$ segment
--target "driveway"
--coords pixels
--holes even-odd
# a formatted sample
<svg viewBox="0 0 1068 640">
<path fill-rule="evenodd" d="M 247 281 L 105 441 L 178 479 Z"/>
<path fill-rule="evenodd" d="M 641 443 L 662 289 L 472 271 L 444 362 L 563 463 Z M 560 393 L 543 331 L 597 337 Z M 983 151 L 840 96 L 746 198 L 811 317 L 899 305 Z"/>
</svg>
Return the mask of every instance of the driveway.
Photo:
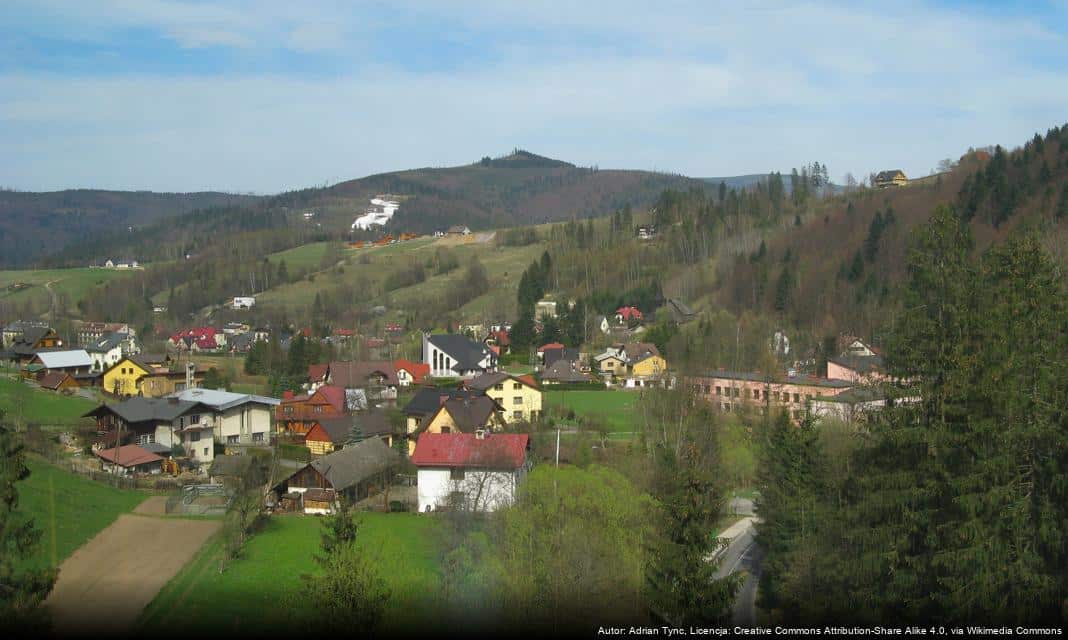
<svg viewBox="0 0 1068 640">
<path fill-rule="evenodd" d="M 129 632 L 143 609 L 169 580 L 192 558 L 208 538 L 222 527 L 220 520 L 200 520 L 159 517 L 161 499 L 150 498 L 131 514 L 124 514 L 80 548 L 61 565 L 57 583 L 44 604 L 53 618 L 55 632 L 59 635 L 99 635 Z"/>
</svg>

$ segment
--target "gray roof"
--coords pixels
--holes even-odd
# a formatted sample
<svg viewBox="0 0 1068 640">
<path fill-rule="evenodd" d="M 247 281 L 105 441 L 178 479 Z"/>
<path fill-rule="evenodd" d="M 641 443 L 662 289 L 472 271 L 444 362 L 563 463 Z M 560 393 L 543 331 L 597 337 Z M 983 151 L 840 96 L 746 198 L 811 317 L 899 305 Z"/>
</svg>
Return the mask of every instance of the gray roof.
<svg viewBox="0 0 1068 640">
<path fill-rule="evenodd" d="M 546 367 L 550 367 L 558 361 L 577 362 L 580 358 L 580 351 L 575 348 L 566 347 L 560 348 L 547 349 L 543 353 L 543 359 Z"/>
<path fill-rule="evenodd" d="M 470 398 L 480 396 L 481 392 L 469 389 L 429 387 L 422 387 L 403 409 L 403 413 L 407 415 L 423 416 L 435 412 L 442 403 L 442 398 Z"/>
<path fill-rule="evenodd" d="M 483 395 L 467 398 L 453 398 L 445 401 L 442 406 L 452 417 L 459 430 L 464 433 L 471 433 L 488 425 L 496 412 L 503 409 L 492 398 Z M 425 416 L 422 422 L 414 433 L 419 434 L 424 432 L 429 425 L 436 411 Z"/>
<path fill-rule="evenodd" d="M 428 342 L 455 359 L 455 365 L 451 368 L 458 372 L 480 368 L 478 363 L 488 355 L 495 359 L 496 355 L 482 343 L 473 341 L 461 334 L 437 334 L 428 336 Z"/>
<path fill-rule="evenodd" d="M 770 384 L 789 384 L 815 386 L 844 389 L 854 387 L 854 383 L 843 380 L 797 375 L 793 376 L 775 375 L 770 378 Z M 706 372 L 702 377 L 707 377 L 755 382 L 764 382 L 769 381 L 769 377 L 765 374 L 757 372 L 741 372 L 724 370 Z"/>
<path fill-rule="evenodd" d="M 885 370 L 885 361 L 883 357 L 879 355 L 864 356 L 848 354 L 844 354 L 837 357 L 829 357 L 828 361 L 850 369 L 856 371 L 861 374 L 865 374 L 873 372 L 881 372 Z"/>
<path fill-rule="evenodd" d="M 561 359 L 556 361 L 542 372 L 541 377 L 542 381 L 567 382 L 586 382 L 592 380 L 592 377 L 576 369 L 575 362 Z"/>
<path fill-rule="evenodd" d="M 358 425 L 364 438 L 386 435 L 392 434 L 392 428 L 384 411 L 378 410 L 372 410 L 348 416 L 344 416 L 321 419 L 317 421 L 330 437 L 332 442 L 336 444 L 347 442 L 354 428 Z"/>
<path fill-rule="evenodd" d="M 105 353 L 119 347 L 126 340 L 127 336 L 116 332 L 112 332 L 95 341 L 91 344 L 85 347 L 86 351 L 90 352 Z"/>
<path fill-rule="evenodd" d="M 45 367 L 51 369 L 64 368 L 87 367 L 92 365 L 92 360 L 88 353 L 83 349 L 76 350 L 56 351 L 41 351 L 37 353 L 37 356 Z"/>
<path fill-rule="evenodd" d="M 247 394 L 242 394 L 225 391 L 200 388 L 193 388 L 174 393 L 169 397 L 175 397 L 185 401 L 199 402 L 221 411 L 249 403 L 261 404 L 271 406 L 279 405 L 281 401 L 279 399 L 263 396 Z"/>
<path fill-rule="evenodd" d="M 201 403 L 181 400 L 174 398 L 150 398 L 136 397 L 122 402 L 102 405 L 83 415 L 83 417 L 93 417 L 106 413 L 113 413 L 129 423 L 171 421 L 180 416 L 197 411 L 211 412 L 211 408 Z"/>
<path fill-rule="evenodd" d="M 369 438 L 312 461 L 309 466 L 315 469 L 327 479 L 334 490 L 344 490 L 354 486 L 363 480 L 385 471 L 400 460 L 398 453 L 390 448 L 379 438 Z"/>
</svg>

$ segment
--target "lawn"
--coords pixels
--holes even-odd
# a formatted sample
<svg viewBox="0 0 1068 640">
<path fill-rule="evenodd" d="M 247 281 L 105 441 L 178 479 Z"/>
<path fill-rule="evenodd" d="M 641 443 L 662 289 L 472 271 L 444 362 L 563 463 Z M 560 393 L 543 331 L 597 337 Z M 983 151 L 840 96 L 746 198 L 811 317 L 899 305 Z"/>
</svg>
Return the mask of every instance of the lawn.
<svg viewBox="0 0 1068 640">
<path fill-rule="evenodd" d="M 231 563 L 222 574 L 218 572 L 223 543 L 220 537 L 214 538 L 199 555 L 164 587 L 142 615 L 141 626 L 146 629 L 166 628 L 167 623 L 180 621 L 183 627 L 219 633 L 230 631 L 276 633 L 280 630 L 302 631 L 307 608 L 301 604 L 302 575 L 318 571 L 314 556 L 319 550 L 322 520 L 316 517 L 287 515 L 272 518 L 265 529 L 253 537 L 246 547 L 244 557 Z M 435 534 L 438 522 L 431 517 L 403 513 L 386 514 L 362 513 L 357 545 L 375 557 L 392 591 L 383 626 L 388 630 L 403 630 L 411 621 L 412 610 L 426 610 L 426 604 L 437 592 L 440 579 Z"/>
<path fill-rule="evenodd" d="M 134 491 L 114 488 L 71 473 L 37 458 L 27 456 L 27 465 L 31 471 L 30 476 L 17 484 L 19 499 L 19 512 L 33 517 L 37 528 L 43 534 L 35 551 L 19 561 L 24 566 L 57 566 L 78 548 L 116 520 L 119 515 L 130 511 L 146 498 L 144 494 Z"/>
<path fill-rule="evenodd" d="M 67 269 L 35 270 L 20 270 L 0 271 L 0 300 L 12 303 L 24 303 L 30 299 L 47 303 L 50 299 L 48 291 L 44 285 L 49 282 L 53 282 L 52 287 L 57 296 L 68 296 L 70 308 L 74 308 L 78 301 L 94 293 L 96 287 L 108 281 L 144 272 L 122 270 L 77 268 Z M 20 282 L 30 284 L 29 288 L 9 292 L 8 286 Z"/>
<path fill-rule="evenodd" d="M 18 393 L 24 394 L 25 404 L 23 411 L 23 420 L 28 423 L 45 424 L 68 424 L 78 421 L 82 415 L 95 407 L 96 403 L 81 397 L 63 395 L 59 393 L 34 388 L 16 379 L 0 377 L 0 409 L 6 411 L 9 420 L 15 417 Z"/>
<path fill-rule="evenodd" d="M 577 416 L 585 416 L 605 422 L 611 432 L 633 432 L 640 430 L 640 416 L 637 411 L 638 393 L 623 391 L 594 391 L 590 390 L 572 391 L 561 391 L 545 390 L 543 395 L 546 412 L 560 407 L 573 410 Z"/>
<path fill-rule="evenodd" d="M 315 242 L 268 255 L 268 260 L 277 265 L 284 260 L 288 271 L 293 272 L 300 269 L 314 271 L 318 269 L 328 243 L 324 242 Z"/>
</svg>

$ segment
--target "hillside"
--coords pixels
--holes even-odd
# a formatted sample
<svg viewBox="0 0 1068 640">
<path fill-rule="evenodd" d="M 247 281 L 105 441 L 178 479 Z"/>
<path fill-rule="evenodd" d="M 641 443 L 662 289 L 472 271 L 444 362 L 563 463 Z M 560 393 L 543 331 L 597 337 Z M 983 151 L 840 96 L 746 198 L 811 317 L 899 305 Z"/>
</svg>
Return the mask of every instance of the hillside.
<svg viewBox="0 0 1068 640">
<path fill-rule="evenodd" d="M 115 233 L 202 208 L 254 203 L 259 197 L 212 192 L 192 193 L 167 193 L 90 190 L 66 190 L 53 192 L 0 191 L 0 267 L 26 267 L 38 264 L 47 256 L 92 236 Z"/>
</svg>

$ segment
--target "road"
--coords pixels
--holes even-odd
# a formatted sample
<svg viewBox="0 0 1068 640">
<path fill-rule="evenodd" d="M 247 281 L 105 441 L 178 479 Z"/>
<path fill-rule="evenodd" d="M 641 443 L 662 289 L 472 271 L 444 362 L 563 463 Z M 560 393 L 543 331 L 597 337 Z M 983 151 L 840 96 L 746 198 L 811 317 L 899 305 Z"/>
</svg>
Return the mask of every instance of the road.
<svg viewBox="0 0 1068 640">
<path fill-rule="evenodd" d="M 718 580 L 739 571 L 744 572 L 745 578 L 736 599 L 732 613 L 732 623 L 738 626 L 751 627 L 756 625 L 756 595 L 760 577 L 763 552 L 755 540 L 755 525 L 758 521 L 754 514 L 752 501 L 744 498 L 733 498 L 729 506 L 732 512 L 747 516 L 723 532 L 720 537 L 729 540 L 728 547 L 719 554 L 720 564 L 715 575 Z"/>
</svg>

